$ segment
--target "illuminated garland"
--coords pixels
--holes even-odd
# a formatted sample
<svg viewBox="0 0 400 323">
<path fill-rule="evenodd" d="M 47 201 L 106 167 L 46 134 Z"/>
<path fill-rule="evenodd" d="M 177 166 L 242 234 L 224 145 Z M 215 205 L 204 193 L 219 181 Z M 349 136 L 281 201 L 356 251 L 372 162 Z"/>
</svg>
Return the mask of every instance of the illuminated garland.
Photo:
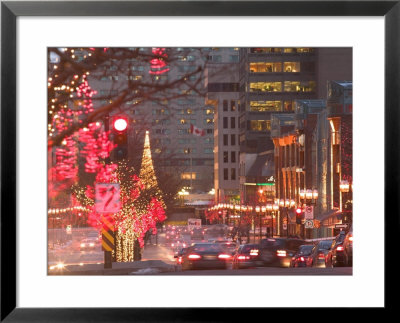
<svg viewBox="0 0 400 323">
<path fill-rule="evenodd" d="M 134 173 L 134 168 L 128 167 L 126 161 L 122 161 L 117 164 L 104 165 L 98 173 L 95 179 L 97 183 L 120 183 L 120 191 L 121 211 L 110 216 L 110 219 L 113 223 L 116 229 L 116 261 L 121 262 L 134 261 L 134 241 L 138 240 L 142 248 L 144 245 L 144 237 L 147 231 L 152 230 L 155 234 L 157 222 L 162 222 L 166 219 L 164 208 L 162 204 L 157 198 L 153 197 L 149 200 L 141 196 L 146 192 L 146 188 L 140 179 Z M 100 231 L 102 226 L 101 215 L 95 211 L 94 192 L 94 188 L 88 185 L 86 188 L 78 187 L 74 187 L 74 195 L 77 201 L 91 210 L 88 215 L 88 224 Z"/>
</svg>

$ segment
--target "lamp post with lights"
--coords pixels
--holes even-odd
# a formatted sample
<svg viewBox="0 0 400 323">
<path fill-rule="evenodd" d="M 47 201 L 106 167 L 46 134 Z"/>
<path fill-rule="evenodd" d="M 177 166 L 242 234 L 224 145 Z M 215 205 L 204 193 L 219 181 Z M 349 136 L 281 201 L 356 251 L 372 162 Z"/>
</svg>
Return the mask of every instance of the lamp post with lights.
<svg viewBox="0 0 400 323">
<path fill-rule="evenodd" d="M 306 207 L 311 206 L 312 208 L 312 221 L 314 218 L 314 207 L 316 206 L 319 194 L 317 189 L 300 189 L 299 191 L 299 195 L 301 203 L 305 205 Z M 311 231 L 305 231 L 309 233 Z M 305 227 L 304 230 L 306 230 Z M 309 235 L 308 233 L 307 236 Z"/>
<path fill-rule="evenodd" d="M 276 211 L 280 210 L 280 215 L 285 214 L 286 216 L 286 229 L 285 229 L 287 238 L 289 235 L 289 222 L 290 224 L 289 217 L 289 209 L 292 209 L 296 207 L 296 203 L 294 200 L 284 199 L 275 199 L 275 203 L 272 207 L 274 211 Z M 282 236 L 282 234 L 280 231 L 280 236 Z"/>
<path fill-rule="evenodd" d="M 352 190 L 352 185 L 346 180 L 342 180 L 339 185 L 340 191 L 340 212 L 342 212 L 342 223 L 351 223 L 352 221 L 352 200 L 348 198 L 349 192 L 353 191 Z"/>
</svg>

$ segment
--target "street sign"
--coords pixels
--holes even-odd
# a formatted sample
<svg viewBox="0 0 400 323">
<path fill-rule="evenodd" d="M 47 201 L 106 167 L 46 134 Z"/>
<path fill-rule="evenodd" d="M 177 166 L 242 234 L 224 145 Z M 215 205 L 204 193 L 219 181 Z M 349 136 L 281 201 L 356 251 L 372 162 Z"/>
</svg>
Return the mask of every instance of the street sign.
<svg viewBox="0 0 400 323">
<path fill-rule="evenodd" d="M 348 224 L 335 224 L 335 228 L 344 228 L 344 229 L 348 228 Z"/>
<path fill-rule="evenodd" d="M 314 228 L 314 225 L 313 220 L 306 220 L 304 224 L 304 226 L 307 230 L 308 229 Z"/>
<path fill-rule="evenodd" d="M 103 216 L 102 215 L 101 220 L 103 224 L 102 229 L 102 250 L 105 251 L 109 251 L 111 252 L 114 248 L 115 243 L 114 232 L 114 225 L 112 224 L 112 220 L 108 217 Z"/>
<path fill-rule="evenodd" d="M 314 219 L 314 211 L 313 206 L 306 206 L 305 209 L 304 217 L 306 220 L 310 220 Z"/>
<path fill-rule="evenodd" d="M 191 230 L 193 230 L 195 228 L 201 228 L 201 219 L 193 218 L 189 218 L 187 221 L 188 225 L 188 229 Z"/>
<path fill-rule="evenodd" d="M 97 213 L 116 213 L 120 211 L 120 185 L 116 183 L 97 183 L 95 186 L 95 190 L 96 204 L 95 208 Z"/>
</svg>

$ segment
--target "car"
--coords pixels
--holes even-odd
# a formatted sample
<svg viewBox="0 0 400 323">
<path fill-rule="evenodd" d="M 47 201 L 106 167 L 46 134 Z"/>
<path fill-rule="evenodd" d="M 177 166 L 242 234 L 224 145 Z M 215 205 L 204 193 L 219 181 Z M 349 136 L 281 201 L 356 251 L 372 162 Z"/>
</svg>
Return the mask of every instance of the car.
<svg viewBox="0 0 400 323">
<path fill-rule="evenodd" d="M 347 233 L 345 238 L 343 242 L 343 246 L 344 250 L 343 249 L 344 259 L 344 265 L 347 266 L 352 266 L 353 259 L 352 255 L 353 247 L 353 234 L 352 229 L 351 227 L 348 233 Z"/>
<path fill-rule="evenodd" d="M 182 258 L 185 253 L 186 253 L 188 248 L 181 248 L 181 249 L 174 253 L 174 258 L 176 258 L 177 265 L 181 265 L 182 263 Z"/>
<path fill-rule="evenodd" d="M 96 231 L 89 231 L 87 234 L 86 238 L 91 239 L 98 241 L 100 241 L 102 237 L 102 234 Z"/>
<path fill-rule="evenodd" d="M 182 256 L 182 270 L 203 269 L 226 269 L 231 261 L 232 257 L 229 253 L 228 254 L 222 245 L 214 243 L 204 243 L 196 244 L 196 243 L 191 246 L 187 248 L 185 252 Z"/>
<path fill-rule="evenodd" d="M 95 238 L 88 238 L 81 240 L 80 245 L 80 250 L 83 251 L 88 251 L 95 250 L 99 245 L 99 241 Z"/>
<path fill-rule="evenodd" d="M 227 240 L 216 240 L 215 243 L 217 243 L 224 247 L 224 249 L 228 252 L 233 256 L 235 254 L 237 247 L 237 246 L 236 242 L 231 241 Z"/>
<path fill-rule="evenodd" d="M 244 268 L 253 267 L 258 265 L 259 258 L 259 244 L 243 244 L 238 247 L 232 259 L 232 269 L 239 269 Z"/>
<path fill-rule="evenodd" d="M 312 254 L 311 266 L 314 267 L 320 267 L 324 268 L 325 266 L 325 259 L 331 247 L 333 240 L 334 239 L 330 239 L 326 240 L 322 240 L 317 243 L 314 248 Z"/>
<path fill-rule="evenodd" d="M 268 238 L 260 240 L 260 246 L 259 257 L 260 263 L 264 266 L 272 266 L 289 267 L 291 259 L 298 250 L 301 245 L 307 244 L 305 240 L 294 238 Z"/>
<path fill-rule="evenodd" d="M 332 243 L 331 247 L 325 259 L 325 266 L 329 268 L 335 267 L 338 266 L 344 266 L 346 261 L 343 243 L 346 237 L 346 232 L 344 231 L 340 231 L 340 232 L 335 238 Z"/>
<path fill-rule="evenodd" d="M 193 228 L 193 230 L 191 232 L 191 239 L 194 240 L 204 240 L 204 235 L 205 231 L 200 228 Z"/>
<path fill-rule="evenodd" d="M 182 235 L 175 229 L 173 230 L 171 230 L 167 231 L 165 237 L 167 242 L 169 242 L 174 240 L 181 239 L 182 237 Z"/>
<path fill-rule="evenodd" d="M 185 241 L 181 240 L 175 240 L 170 243 L 170 245 L 172 249 L 177 249 L 178 247 L 178 249 L 182 248 L 187 247 L 187 243 Z"/>
<path fill-rule="evenodd" d="M 315 247 L 314 245 L 301 245 L 298 250 L 294 255 L 291 260 L 290 265 L 290 267 L 311 267 L 312 263 L 312 253 Z"/>
</svg>

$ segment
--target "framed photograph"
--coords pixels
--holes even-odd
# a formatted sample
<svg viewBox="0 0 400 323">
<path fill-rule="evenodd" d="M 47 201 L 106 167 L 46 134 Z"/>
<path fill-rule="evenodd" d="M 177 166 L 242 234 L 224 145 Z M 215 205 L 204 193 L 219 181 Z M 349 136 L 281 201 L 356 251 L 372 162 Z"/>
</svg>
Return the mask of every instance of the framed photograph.
<svg viewBox="0 0 400 323">
<path fill-rule="evenodd" d="M 392 245 L 398 228 L 386 214 L 397 214 L 398 182 L 398 159 L 400 4 L 396 1 L 76 1 L 3 1 L 1 7 L 1 311 L 2 322 L 44 321 L 61 322 L 190 321 L 234 321 L 238 312 L 251 310 L 262 316 L 271 308 L 391 308 L 389 276 L 390 260 L 397 254 Z"/>
</svg>

